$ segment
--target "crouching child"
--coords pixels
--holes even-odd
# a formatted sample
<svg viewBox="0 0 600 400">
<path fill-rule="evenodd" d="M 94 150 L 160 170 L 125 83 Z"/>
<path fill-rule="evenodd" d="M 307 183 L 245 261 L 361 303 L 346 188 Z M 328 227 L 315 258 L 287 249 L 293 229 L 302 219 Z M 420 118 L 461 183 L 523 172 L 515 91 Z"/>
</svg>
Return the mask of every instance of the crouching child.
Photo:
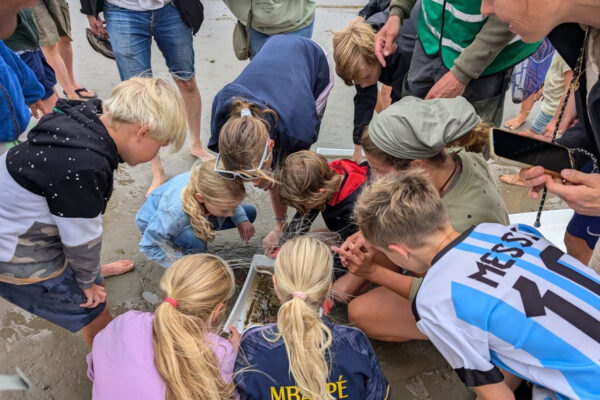
<svg viewBox="0 0 600 400">
<path fill-rule="evenodd" d="M 460 234 L 453 229 L 437 191 L 420 171 L 411 171 L 400 175 L 394 174 L 381 178 L 363 191 L 355 207 L 356 220 L 367 242 L 386 254 L 395 263 L 416 274 L 426 274 L 413 303 L 413 312 L 419 330 L 429 338 L 454 369 L 466 385 L 473 387 L 480 399 L 514 399 L 513 391 L 522 379 L 534 383 L 534 391 L 551 391 L 558 398 L 597 398 L 600 370 L 600 276 L 544 239 L 535 229 L 524 225 L 479 224 Z M 382 267 L 380 274 L 390 273 Z"/>
<path fill-rule="evenodd" d="M 118 84 L 103 105 L 98 101 L 59 101 L 55 112 L 44 117 L 28 135 L 28 141 L 16 146 L 0 157 L 0 202 L 3 206 L 0 212 L 0 296 L 26 310 L 72 332 L 81 330 L 88 345 L 92 343 L 94 335 L 112 319 L 106 303 L 100 266 L 100 254 L 102 239 L 102 218 L 113 189 L 113 174 L 120 162 L 135 165 L 149 161 L 156 156 L 161 147 L 171 143 L 178 150 L 184 142 L 186 132 L 184 105 L 179 95 L 164 80 L 149 78 L 133 78 Z"/>
</svg>

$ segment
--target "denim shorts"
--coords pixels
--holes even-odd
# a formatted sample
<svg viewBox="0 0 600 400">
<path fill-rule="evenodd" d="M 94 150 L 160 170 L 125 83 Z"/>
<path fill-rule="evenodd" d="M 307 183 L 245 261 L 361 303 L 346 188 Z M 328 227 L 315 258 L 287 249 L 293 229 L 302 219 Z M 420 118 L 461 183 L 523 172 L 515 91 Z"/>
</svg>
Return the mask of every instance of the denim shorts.
<svg viewBox="0 0 600 400">
<path fill-rule="evenodd" d="M 192 29 L 185 25 L 172 1 L 160 9 L 149 11 L 139 11 L 122 8 L 108 2 L 104 2 L 104 14 L 107 29 L 119 71 L 121 80 L 126 80 L 135 76 L 152 76 L 151 61 L 151 46 L 153 37 L 164 57 L 169 70 L 174 79 L 186 81 L 194 78 L 194 55 Z"/>
<path fill-rule="evenodd" d="M 64 271 L 59 276 L 32 284 L 18 285 L 0 282 L 0 296 L 17 306 L 35 315 L 72 332 L 77 332 L 94 320 L 106 307 L 106 303 L 102 303 L 95 308 L 83 308 L 78 305 L 87 302 L 86 296 L 77 284 L 72 269 L 67 265 Z M 103 283 L 103 278 L 100 274 L 94 283 L 99 284 Z"/>
</svg>

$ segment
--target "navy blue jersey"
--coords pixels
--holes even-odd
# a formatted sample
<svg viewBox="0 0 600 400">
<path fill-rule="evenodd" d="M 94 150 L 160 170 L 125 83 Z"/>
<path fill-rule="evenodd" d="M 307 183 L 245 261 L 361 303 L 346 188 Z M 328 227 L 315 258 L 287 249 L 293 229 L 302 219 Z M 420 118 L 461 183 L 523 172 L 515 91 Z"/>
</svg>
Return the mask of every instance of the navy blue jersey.
<svg viewBox="0 0 600 400">
<path fill-rule="evenodd" d="M 437 255 L 420 288 L 413 304 L 418 327 L 434 344 L 467 385 L 477 386 L 501 382 L 503 378 L 500 368 L 555 392 L 558 398 L 600 399 L 600 276 L 544 239 L 535 229 L 524 225 L 507 226 L 487 223 L 469 229 Z"/>
<path fill-rule="evenodd" d="M 274 336 L 277 328 L 274 324 L 249 329 L 243 335 L 234 370 L 234 380 L 241 399 L 299 400 L 303 398 L 291 375 L 285 346 L 282 339 L 272 342 L 266 339 Z M 327 388 L 330 394 L 337 399 L 352 399 L 381 400 L 391 398 L 389 385 L 383 373 L 369 340 L 363 332 L 356 328 L 338 325 L 328 324 L 333 336 L 333 342 L 329 349 L 330 359 L 330 370 Z"/>
</svg>

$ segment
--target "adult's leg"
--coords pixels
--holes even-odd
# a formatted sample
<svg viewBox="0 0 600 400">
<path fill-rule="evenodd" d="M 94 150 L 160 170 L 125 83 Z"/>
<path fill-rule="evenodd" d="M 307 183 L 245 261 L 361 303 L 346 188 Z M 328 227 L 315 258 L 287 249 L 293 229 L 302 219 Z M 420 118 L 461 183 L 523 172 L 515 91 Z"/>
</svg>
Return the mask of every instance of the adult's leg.
<svg viewBox="0 0 600 400">
<path fill-rule="evenodd" d="M 397 342 L 402 342 L 415 339 L 424 340 L 429 339 L 418 330 L 415 319 L 412 313 L 410 302 L 404 298 L 384 287 L 378 287 L 358 297 L 350 302 L 348 306 L 348 319 L 352 324 L 360 329 L 371 338 L 382 341 Z"/>
<path fill-rule="evenodd" d="M 59 54 L 63 61 L 65 66 L 70 87 L 74 88 L 73 90 L 77 89 L 81 89 L 82 87 L 76 80 L 74 76 L 73 63 L 73 51 L 71 42 L 71 38 L 67 36 L 61 36 L 59 41 L 57 44 L 57 49 Z M 96 94 L 89 89 L 85 91 L 80 91 L 80 94 L 84 96 L 93 96 Z"/>
<path fill-rule="evenodd" d="M 186 117 L 188 125 L 190 140 L 190 151 L 193 156 L 198 158 L 203 161 L 211 159 L 215 157 L 207 151 L 203 146 L 200 138 L 201 128 L 201 117 L 202 105 L 200 92 L 194 76 L 191 79 L 187 80 L 174 79 L 184 100 L 186 111 Z"/>
</svg>

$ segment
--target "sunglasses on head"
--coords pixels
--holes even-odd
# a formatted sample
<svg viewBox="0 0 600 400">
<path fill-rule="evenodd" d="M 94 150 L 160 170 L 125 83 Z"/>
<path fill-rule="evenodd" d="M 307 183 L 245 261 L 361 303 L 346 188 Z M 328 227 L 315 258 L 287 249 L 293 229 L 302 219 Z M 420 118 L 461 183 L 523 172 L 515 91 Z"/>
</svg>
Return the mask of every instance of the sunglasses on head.
<svg viewBox="0 0 600 400">
<path fill-rule="evenodd" d="M 238 177 L 244 180 L 253 180 L 258 178 L 256 171 L 261 170 L 265 162 L 268 158 L 270 154 L 268 147 L 269 143 L 269 139 L 266 142 L 264 151 L 258 166 L 257 168 L 253 169 L 238 171 L 234 171 L 226 170 L 218 168 L 220 160 L 220 153 L 218 153 L 215 163 L 214 172 L 215 172 L 225 179 L 232 180 Z"/>
</svg>

